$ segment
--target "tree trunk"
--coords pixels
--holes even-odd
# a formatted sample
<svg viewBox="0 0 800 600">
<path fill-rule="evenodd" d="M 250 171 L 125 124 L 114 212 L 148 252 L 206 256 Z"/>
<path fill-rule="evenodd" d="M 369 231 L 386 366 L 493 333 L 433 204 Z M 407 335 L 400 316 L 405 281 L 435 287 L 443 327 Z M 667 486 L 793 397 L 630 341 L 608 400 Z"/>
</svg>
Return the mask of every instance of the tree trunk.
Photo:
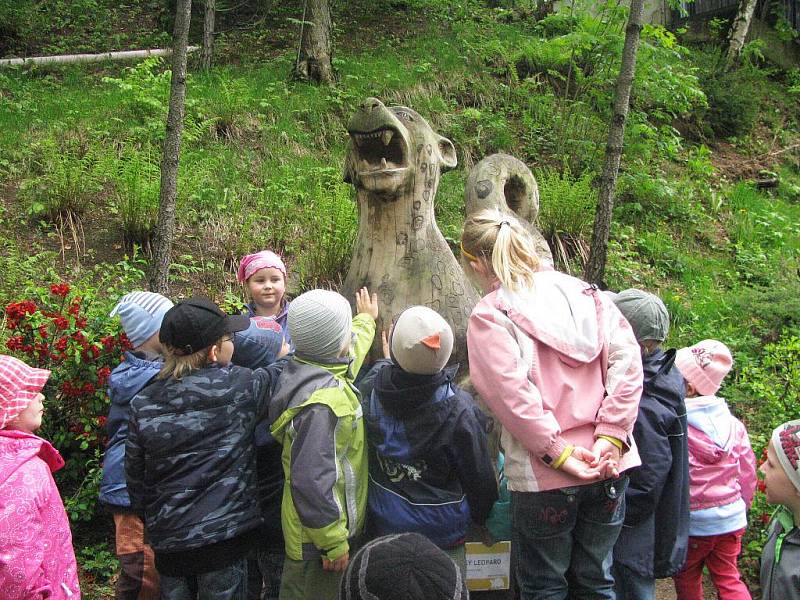
<svg viewBox="0 0 800 600">
<path fill-rule="evenodd" d="M 738 60 L 741 50 L 744 45 L 758 0 L 740 0 L 737 14 L 730 31 L 728 52 L 727 53 L 727 64 L 728 68 L 734 65 Z"/>
<path fill-rule="evenodd" d="M 295 69 L 295 77 L 304 81 L 311 81 L 316 83 L 331 84 L 335 82 L 336 78 L 331 62 L 332 58 L 332 22 L 329 4 L 328 0 L 308 0 L 308 10 L 304 18 L 303 30 L 301 44 Z"/>
<path fill-rule="evenodd" d="M 208 70 L 211 66 L 213 51 L 214 36 L 216 0 L 205 0 L 204 26 L 203 33 L 202 68 Z"/>
<path fill-rule="evenodd" d="M 191 0 L 178 0 L 173 38 L 173 55 L 170 96 L 161 172 L 160 202 L 157 222 L 155 231 L 150 280 L 150 290 L 167 295 L 168 290 L 170 257 L 175 225 L 175 214 L 180 148 L 185 109 L 188 34 L 191 16 Z"/>
<path fill-rule="evenodd" d="M 607 142 L 605 161 L 599 184 L 598 203 L 594 225 L 589 259 L 587 263 L 585 275 L 586 280 L 592 283 L 601 284 L 604 276 L 614 199 L 614 193 L 623 147 L 625 124 L 629 107 L 630 94 L 635 71 L 636 59 L 642 26 L 644 0 L 631 0 L 631 4 L 624 45 L 619 76 L 617 81 L 613 111 Z"/>
<path fill-rule="evenodd" d="M 0 59 L 0 67 L 9 66 L 35 64 L 67 64 L 82 63 L 138 59 L 145 58 L 152 56 L 168 56 L 172 54 L 172 48 L 166 49 L 151 49 L 124 51 L 115 51 L 96 54 L 77 54 L 16 58 Z M 198 50 L 198 46 L 189 46 L 186 51 L 191 52 Z"/>
</svg>

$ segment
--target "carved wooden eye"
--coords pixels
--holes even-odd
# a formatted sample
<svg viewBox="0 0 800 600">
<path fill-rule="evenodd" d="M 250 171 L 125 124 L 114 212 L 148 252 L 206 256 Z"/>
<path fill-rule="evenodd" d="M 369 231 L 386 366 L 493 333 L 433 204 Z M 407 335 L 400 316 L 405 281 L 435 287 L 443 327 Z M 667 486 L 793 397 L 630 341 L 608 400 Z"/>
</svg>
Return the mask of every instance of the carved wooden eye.
<svg viewBox="0 0 800 600">
<path fill-rule="evenodd" d="M 398 118 L 404 120 L 413 122 L 414 120 L 414 116 L 409 113 L 402 111 L 401 111 L 397 113 Z"/>
</svg>

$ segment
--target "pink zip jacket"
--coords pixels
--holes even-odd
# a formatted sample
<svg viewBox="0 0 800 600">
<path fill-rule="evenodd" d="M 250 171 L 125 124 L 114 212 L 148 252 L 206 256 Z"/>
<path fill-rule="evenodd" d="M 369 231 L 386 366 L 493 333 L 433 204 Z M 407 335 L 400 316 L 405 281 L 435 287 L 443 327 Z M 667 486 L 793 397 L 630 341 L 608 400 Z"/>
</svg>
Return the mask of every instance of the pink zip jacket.
<svg viewBox="0 0 800 600">
<path fill-rule="evenodd" d="M 64 467 L 64 461 L 56 449 L 48 442 L 32 434 L 14 430 L 0 430 L 0 600 L 66 599 L 75 600 L 80 598 L 76 564 L 68 518 L 51 472 Z"/>
<path fill-rule="evenodd" d="M 591 448 L 597 435 L 608 435 L 623 441 L 627 449 L 621 461 L 620 471 L 639 465 L 640 461 L 631 434 L 637 415 L 643 380 L 640 350 L 630 326 L 610 299 L 583 281 L 555 271 L 539 271 L 534 276 L 534 289 L 515 294 L 500 286 L 481 300 L 471 314 L 467 334 L 471 380 L 502 426 L 501 442 L 506 453 L 505 473 L 512 491 L 543 491 L 588 483 L 547 465 L 558 458 L 569 444 Z"/>
<path fill-rule="evenodd" d="M 731 414 L 724 399 L 714 396 L 703 396 L 686 399 L 687 412 L 690 482 L 690 511 L 696 511 L 731 504 L 741 498 L 748 509 L 752 501 L 757 481 L 756 470 L 756 460 L 744 425 Z"/>
</svg>

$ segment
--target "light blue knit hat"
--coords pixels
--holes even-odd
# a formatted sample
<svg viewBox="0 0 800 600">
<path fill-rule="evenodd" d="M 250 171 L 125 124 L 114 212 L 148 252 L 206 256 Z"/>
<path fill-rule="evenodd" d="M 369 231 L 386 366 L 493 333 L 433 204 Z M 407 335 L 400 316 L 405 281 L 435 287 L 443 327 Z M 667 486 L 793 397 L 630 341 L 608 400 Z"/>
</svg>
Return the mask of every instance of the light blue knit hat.
<svg viewBox="0 0 800 600">
<path fill-rule="evenodd" d="M 129 293 L 122 297 L 111 312 L 110 317 L 119 316 L 124 331 L 134 348 L 138 347 L 160 330 L 163 318 L 167 311 L 174 306 L 173 302 L 161 294 L 145 291 L 136 291 Z"/>
</svg>

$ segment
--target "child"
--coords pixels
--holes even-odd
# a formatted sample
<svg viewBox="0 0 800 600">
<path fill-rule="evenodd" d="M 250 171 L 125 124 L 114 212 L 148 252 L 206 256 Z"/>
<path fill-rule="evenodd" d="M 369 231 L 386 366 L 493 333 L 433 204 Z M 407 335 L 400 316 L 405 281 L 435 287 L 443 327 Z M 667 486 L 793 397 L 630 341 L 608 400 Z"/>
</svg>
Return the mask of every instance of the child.
<svg viewBox="0 0 800 600">
<path fill-rule="evenodd" d="M 737 563 L 743 533 L 747 523 L 747 511 L 752 500 L 756 483 L 755 460 L 744 425 L 731 414 L 724 399 L 715 395 L 732 366 L 730 350 L 721 341 L 704 340 L 690 347 L 680 349 L 676 356 L 676 365 L 686 380 L 687 391 L 686 396 L 690 482 L 690 508 L 689 547 L 685 567 L 674 578 L 677 594 L 683 600 L 699 600 L 703 599 L 702 572 L 706 565 L 722 600 L 751 599 L 750 594 L 739 573 Z"/>
<path fill-rule="evenodd" d="M 131 399 L 153 380 L 164 364 L 158 335 L 163 317 L 174 303 L 160 294 L 143 291 L 135 291 L 123 296 L 111 312 L 111 316 L 119 316 L 124 331 L 133 346 L 132 350 L 124 353 L 122 362 L 110 373 L 108 389 L 110 407 L 106 427 L 109 440 L 105 451 L 99 501 L 110 510 L 114 519 L 116 535 L 116 552 L 122 570 L 115 586 L 116 599 L 155 600 L 159 598 L 158 574 L 155 568 L 152 548 L 144 540 L 144 526 L 140 517 L 131 511 L 124 470 L 125 452 Z"/>
<path fill-rule="evenodd" d="M 446 554 L 422 535 L 415 533 L 407 533 L 386 536 L 370 541 L 356 553 L 342 578 L 338 599 L 343 600 L 468 600 L 469 595 L 463 574 Z"/>
<path fill-rule="evenodd" d="M 281 502 L 284 479 L 281 458 L 282 447 L 269 433 L 269 423 L 265 418 L 256 425 L 255 434 L 258 493 L 264 523 L 260 528 L 260 537 L 257 548 L 248 560 L 248 598 L 252 600 L 278 600 L 282 569 L 285 558 L 283 537 L 280 522 Z M 267 317 L 256 316 L 250 318 L 250 325 L 246 330 L 234 333 L 232 364 L 252 369 L 266 367 L 290 351 L 279 322 Z"/>
<path fill-rule="evenodd" d="M 631 326 L 641 349 L 644 374 L 644 386 L 633 434 L 642 463 L 640 467 L 630 470 L 630 480 L 626 495 L 626 511 L 624 524 L 614 549 L 614 579 L 617 600 L 655 600 L 655 578 L 670 577 L 684 565 L 688 544 L 689 510 L 689 485 L 686 410 L 684 402 L 685 386 L 683 377 L 675 365 L 675 349 L 662 350 L 661 345 L 668 335 L 669 315 L 663 302 L 655 295 L 636 289 L 628 289 L 614 296 L 612 300 Z"/>
<path fill-rule="evenodd" d="M 0 355 L 0 600 L 79 599 L 80 593 L 69 522 L 52 473 L 63 467 L 64 462 L 57 450 L 45 440 L 32 433 L 41 427 L 44 396 L 40 393 L 50 374 L 48 370 L 33 368 L 13 357 Z"/>
<path fill-rule="evenodd" d="M 359 387 L 362 392 L 369 454 L 369 522 L 376 535 L 410 532 L 422 533 L 450 555 L 466 576 L 465 538 L 471 519 L 482 528 L 498 495 L 495 476 L 487 445 L 486 419 L 473 402 L 472 397 L 453 384 L 458 365 L 446 368 L 453 347 L 453 333 L 448 323 L 438 313 L 424 306 L 414 306 L 401 313 L 394 324 L 386 350 L 390 350 L 391 359 L 376 362 Z"/>
<path fill-rule="evenodd" d="M 800 600 L 800 420 L 794 420 L 781 425 L 773 431 L 767 450 L 767 460 L 761 465 L 760 470 L 764 476 L 767 501 L 779 506 L 769 526 L 768 538 L 763 550 L 761 561 L 760 581 L 762 590 L 762 600 Z"/>
<path fill-rule="evenodd" d="M 346 568 L 354 539 L 363 529 L 367 496 L 367 466 L 362 411 L 353 381 L 371 346 L 378 314 L 377 297 L 363 288 L 356 295 L 357 316 L 352 319 L 350 306 L 346 299 L 333 291 L 313 290 L 298 296 L 289 307 L 288 324 L 296 349 L 296 356 L 289 361 L 279 379 L 277 392 L 270 407 L 271 434 L 282 444 L 285 481 L 282 506 L 282 521 L 286 555 L 279 599 L 332 600 L 336 598 L 341 572 Z"/>
<path fill-rule="evenodd" d="M 290 303 L 285 297 L 287 272 L 284 262 L 278 255 L 268 250 L 264 250 L 257 253 L 244 256 L 241 260 L 237 274 L 237 278 L 240 283 L 244 284 L 251 300 L 246 306 L 249 317 L 258 316 L 274 318 L 282 327 L 286 341 L 291 347 L 292 343 L 287 326 L 288 310 Z"/>
<path fill-rule="evenodd" d="M 165 316 L 159 333 L 166 362 L 156 379 L 133 399 L 125 459 L 128 490 L 132 507 L 144 514 L 146 532 L 155 553 L 155 565 L 161 577 L 161 594 L 165 600 L 192 598 L 202 589 L 202 597 L 218 600 L 240 598 L 246 593 L 246 557 L 257 541 L 262 520 L 256 498 L 255 447 L 253 437 L 256 422 L 265 414 L 281 364 L 254 370 L 229 365 L 233 352 L 232 333 L 246 329 L 251 323 L 246 315 L 226 316 L 215 304 L 204 298 L 192 298 L 173 307 Z"/>
<path fill-rule="evenodd" d="M 462 238 L 462 254 L 470 275 L 486 293 L 469 318 L 467 337 L 472 383 L 502 425 L 501 441 L 506 457 L 505 471 L 511 493 L 512 538 L 521 597 L 525 600 L 547 597 L 613 597 L 613 579 L 610 571 L 612 551 L 624 519 L 627 478 L 623 471 L 640 463 L 631 435 L 642 390 L 642 369 L 639 348 L 629 325 L 611 300 L 584 282 L 551 270 L 540 270 L 533 239 L 515 216 L 490 208 L 471 215 L 465 222 Z"/>
</svg>

